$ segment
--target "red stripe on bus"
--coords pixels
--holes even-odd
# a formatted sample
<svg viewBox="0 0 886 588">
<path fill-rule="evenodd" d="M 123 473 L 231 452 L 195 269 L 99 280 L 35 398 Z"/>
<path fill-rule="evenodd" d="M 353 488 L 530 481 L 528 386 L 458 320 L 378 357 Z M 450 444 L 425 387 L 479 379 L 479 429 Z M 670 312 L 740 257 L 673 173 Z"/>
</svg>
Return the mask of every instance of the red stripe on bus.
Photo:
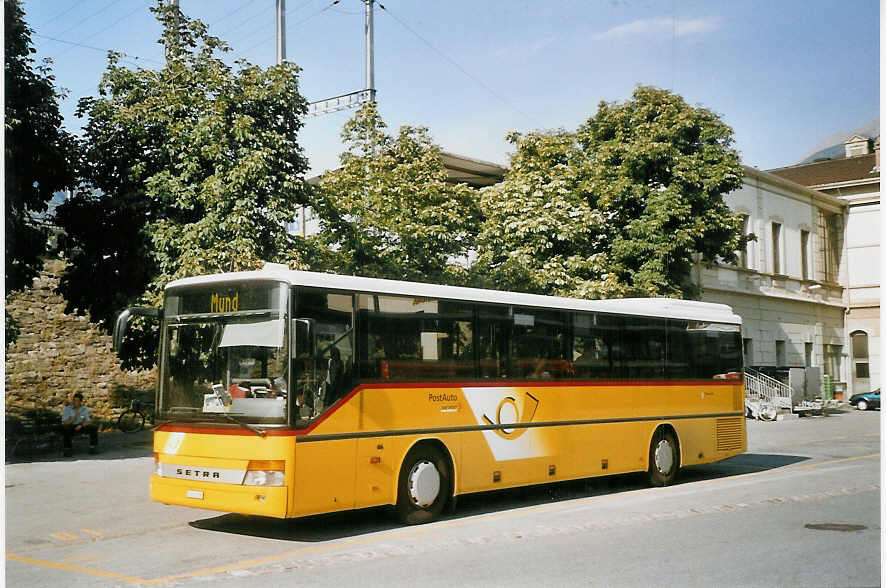
<svg viewBox="0 0 886 588">
<path fill-rule="evenodd" d="M 678 381 L 672 380 L 650 381 L 619 380 L 607 381 L 569 381 L 565 380 L 553 381 L 539 380 L 519 382 L 509 381 L 491 382 L 487 380 L 479 382 L 377 382 L 360 384 L 357 389 L 410 388 L 469 388 L 488 387 L 492 388 L 531 387 L 593 387 L 616 386 L 700 386 L 723 385 L 738 385 L 744 380 L 711 379 L 713 380 L 692 380 Z"/>
<path fill-rule="evenodd" d="M 300 429 L 282 428 L 265 429 L 266 436 L 303 436 L 313 431 L 359 392 L 364 389 L 445 388 L 476 388 L 480 387 L 497 388 L 536 387 L 596 387 L 629 386 L 723 386 L 742 384 L 742 380 L 719 380 L 668 381 L 615 381 L 593 382 L 570 381 L 490 382 L 486 381 L 472 383 L 438 382 L 440 383 L 381 382 L 360 384 L 348 394 L 336 402 L 332 407 L 306 428 Z M 244 428 L 219 428 L 204 426 L 194 426 L 165 424 L 155 427 L 155 431 L 231 435 L 255 435 L 255 432 Z"/>
</svg>

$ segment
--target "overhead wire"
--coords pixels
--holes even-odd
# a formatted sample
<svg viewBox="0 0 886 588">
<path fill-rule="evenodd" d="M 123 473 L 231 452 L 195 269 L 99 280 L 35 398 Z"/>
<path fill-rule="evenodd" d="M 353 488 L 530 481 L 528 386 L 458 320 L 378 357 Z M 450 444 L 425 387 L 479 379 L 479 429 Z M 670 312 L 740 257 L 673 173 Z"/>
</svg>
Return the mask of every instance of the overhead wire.
<svg viewBox="0 0 886 588">
<path fill-rule="evenodd" d="M 83 43 L 110 29 L 137 12 L 145 8 L 146 4 L 143 3 L 135 7 L 136 8 L 122 16 L 110 24 L 80 40 L 79 43 Z M 56 58 L 57 59 L 74 50 L 74 46 L 73 46 L 57 55 Z"/>
<path fill-rule="evenodd" d="M 301 25 L 327 11 L 340 2 L 340 0 L 335 0 L 320 10 L 301 20 L 291 25 L 287 25 L 287 29 L 291 28 L 295 28 Z M 240 53 L 244 54 L 254 49 L 275 40 L 272 38 L 266 38 L 261 41 L 251 46 L 244 50 L 241 50 Z M 300 8 L 305 6 L 314 0 L 309 0 L 298 7 Z M 287 10 L 287 15 L 290 13 Z M 250 35 L 245 38 L 248 38 Z"/>
<path fill-rule="evenodd" d="M 340 9 L 332 8 L 332 12 L 335 12 L 340 14 L 351 15 L 356 15 L 361 16 L 365 14 L 365 12 L 363 11 L 348 11 Z"/>
<path fill-rule="evenodd" d="M 46 26 L 62 17 L 81 5 L 81 0 L 73 0 L 72 4 L 68 9 L 64 10 L 48 20 L 43 23 L 42 22 L 42 26 Z"/>
<path fill-rule="evenodd" d="M 255 28 L 248 33 L 239 38 L 238 42 L 242 43 L 244 41 L 253 37 L 257 34 L 266 30 L 270 25 L 270 18 L 268 22 L 262 23 L 259 27 Z M 316 0 L 306 0 L 306 1 L 293 8 L 286 11 L 285 15 L 288 16 L 300 10 Z M 262 44 L 261 42 L 248 48 L 247 51 L 252 49 Z"/>
<path fill-rule="evenodd" d="M 82 19 L 74 25 L 62 31 L 55 33 L 54 34 L 60 37 L 72 31 L 77 28 L 84 23 L 98 15 L 112 6 L 122 0 L 112 0 L 112 1 L 97 11 Z"/>
<path fill-rule="evenodd" d="M 98 47 L 55 37 L 46 35 L 39 33 L 34 33 L 35 36 L 47 39 L 53 41 L 98 51 L 105 53 L 113 52 L 132 59 L 136 59 L 158 64 L 163 66 L 163 62 L 153 59 L 141 56 L 130 54 L 117 50 Z"/>
<path fill-rule="evenodd" d="M 49 36 L 38 33 L 34 33 L 35 36 L 62 43 L 101 52 L 107 54 L 112 52 L 119 55 L 122 62 L 138 68 L 143 65 L 136 60 L 153 63 L 159 65 L 163 65 L 163 62 L 149 58 L 130 54 L 116 50 L 98 47 Z M 62 102 L 73 99 L 78 99 L 88 92 L 92 92 L 92 85 L 90 88 L 76 92 L 67 92 L 61 101 Z"/>
<path fill-rule="evenodd" d="M 226 36 L 236 28 L 240 28 L 244 25 L 262 16 L 266 16 L 267 12 L 266 8 L 261 8 L 259 12 L 257 12 L 237 23 L 235 27 L 231 27 L 227 28 L 219 34 L 215 35 L 221 38 Z M 254 29 L 250 36 L 254 33 L 256 29 Z M 253 6 L 250 4 L 246 6 Z"/>
<path fill-rule="evenodd" d="M 250 0 L 232 11 L 230 11 L 223 16 L 213 22 L 208 25 L 210 26 L 214 26 L 225 20 L 226 20 L 235 14 L 254 4 L 255 0 Z"/>
<path fill-rule="evenodd" d="M 522 116 L 529 120 L 535 121 L 535 118 L 527 114 L 511 102 L 480 79 L 472 74 L 457 62 L 435 46 L 428 40 L 408 25 L 405 21 L 398 17 L 382 4 L 378 2 L 376 2 L 382 10 L 441 57 L 500 101 Z"/>
</svg>

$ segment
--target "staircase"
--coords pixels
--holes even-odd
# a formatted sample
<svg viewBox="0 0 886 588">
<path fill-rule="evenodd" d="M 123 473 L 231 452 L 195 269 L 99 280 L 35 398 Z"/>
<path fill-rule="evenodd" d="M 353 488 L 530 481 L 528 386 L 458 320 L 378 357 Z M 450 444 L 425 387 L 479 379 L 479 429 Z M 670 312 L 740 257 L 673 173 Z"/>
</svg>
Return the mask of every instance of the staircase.
<svg viewBox="0 0 886 588">
<path fill-rule="evenodd" d="M 792 391 L 789 386 L 756 370 L 745 368 L 745 387 L 746 391 L 745 400 L 746 411 L 751 417 L 762 420 L 776 420 L 778 408 L 792 409 Z"/>
</svg>

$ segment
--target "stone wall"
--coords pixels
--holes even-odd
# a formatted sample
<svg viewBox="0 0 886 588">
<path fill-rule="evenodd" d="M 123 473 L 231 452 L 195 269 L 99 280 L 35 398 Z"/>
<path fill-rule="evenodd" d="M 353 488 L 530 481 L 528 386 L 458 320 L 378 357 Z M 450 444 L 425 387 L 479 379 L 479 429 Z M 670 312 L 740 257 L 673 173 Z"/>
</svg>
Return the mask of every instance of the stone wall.
<svg viewBox="0 0 886 588">
<path fill-rule="evenodd" d="M 153 400 L 156 370 L 135 372 L 121 371 L 119 360 L 112 350 L 111 337 L 85 317 L 65 313 L 65 300 L 55 291 L 65 264 L 64 260 L 53 259 L 46 262 L 44 269 L 31 288 L 13 294 L 7 299 L 6 312 L 18 322 L 21 331 L 17 341 L 6 348 L 5 379 L 5 405 L 7 414 L 17 416 L 26 411 L 47 410 L 59 413 L 75 391 L 81 392 L 94 420 L 106 423 L 113 421 L 132 397 Z"/>
</svg>

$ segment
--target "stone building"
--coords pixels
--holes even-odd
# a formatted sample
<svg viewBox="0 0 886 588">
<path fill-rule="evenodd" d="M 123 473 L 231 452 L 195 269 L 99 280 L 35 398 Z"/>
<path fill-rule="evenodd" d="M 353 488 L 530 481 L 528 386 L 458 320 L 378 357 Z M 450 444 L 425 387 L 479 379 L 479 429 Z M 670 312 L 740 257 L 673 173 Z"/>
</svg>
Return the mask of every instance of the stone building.
<svg viewBox="0 0 886 588">
<path fill-rule="evenodd" d="M 842 154 L 770 171 L 773 175 L 786 179 L 837 199 L 844 204 L 845 240 L 840 283 L 844 286 L 843 301 L 845 312 L 845 324 L 844 355 L 846 360 L 844 376 L 852 392 L 869 391 L 881 387 L 880 350 L 880 243 L 883 233 L 880 214 L 880 150 L 879 137 L 873 138 L 854 134 L 844 142 Z"/>
<path fill-rule="evenodd" d="M 729 304 L 743 319 L 743 340 L 746 365 L 761 368 L 817 367 L 835 382 L 838 392 L 845 392 L 845 290 L 846 275 L 844 232 L 846 204 L 837 198 L 796 184 L 773 174 L 745 167 L 744 186 L 724 197 L 730 207 L 743 216 L 745 232 L 756 236 L 740 254 L 738 264 L 697 265 L 696 279 L 702 289 L 702 300 Z"/>
</svg>

